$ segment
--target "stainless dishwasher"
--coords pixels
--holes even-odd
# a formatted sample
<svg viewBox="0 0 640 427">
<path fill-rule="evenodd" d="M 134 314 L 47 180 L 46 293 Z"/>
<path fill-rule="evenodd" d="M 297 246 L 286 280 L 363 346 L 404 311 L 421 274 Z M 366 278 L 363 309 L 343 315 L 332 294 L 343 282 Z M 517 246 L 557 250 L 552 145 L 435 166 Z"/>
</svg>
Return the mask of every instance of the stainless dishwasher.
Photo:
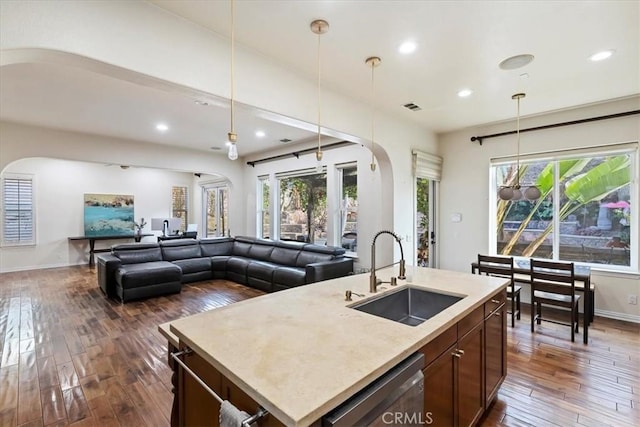
<svg viewBox="0 0 640 427">
<path fill-rule="evenodd" d="M 424 403 L 424 378 L 422 372 L 424 364 L 424 354 L 416 353 L 400 363 L 338 407 L 322 418 L 322 426 L 350 427 L 357 426 L 421 426 L 425 424 Z"/>
</svg>

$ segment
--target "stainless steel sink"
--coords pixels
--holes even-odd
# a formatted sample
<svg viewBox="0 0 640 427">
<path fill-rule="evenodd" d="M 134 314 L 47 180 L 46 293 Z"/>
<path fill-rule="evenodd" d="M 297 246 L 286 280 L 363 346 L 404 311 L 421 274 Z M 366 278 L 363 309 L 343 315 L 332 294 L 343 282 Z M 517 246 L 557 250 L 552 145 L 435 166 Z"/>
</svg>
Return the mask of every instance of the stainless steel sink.
<svg viewBox="0 0 640 427">
<path fill-rule="evenodd" d="M 464 298 L 421 289 L 413 287 L 406 287 L 397 291 L 385 294 L 372 300 L 365 301 L 355 305 L 351 306 L 351 308 L 374 315 L 411 326 L 415 326 L 420 324 L 444 310 Z"/>
</svg>

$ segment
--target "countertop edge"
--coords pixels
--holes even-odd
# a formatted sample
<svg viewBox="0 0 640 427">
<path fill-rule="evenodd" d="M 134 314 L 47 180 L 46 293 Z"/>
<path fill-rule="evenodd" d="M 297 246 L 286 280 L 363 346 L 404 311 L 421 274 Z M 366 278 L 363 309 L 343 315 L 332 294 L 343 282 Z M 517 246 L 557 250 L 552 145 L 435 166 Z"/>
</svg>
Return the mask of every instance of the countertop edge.
<svg viewBox="0 0 640 427">
<path fill-rule="evenodd" d="M 481 296 L 476 295 L 474 301 L 469 301 L 469 306 L 463 311 L 445 321 L 441 320 L 441 324 L 421 339 L 417 339 L 405 348 L 399 348 L 395 356 L 391 358 L 376 369 L 367 373 L 364 377 L 322 404 L 296 420 L 290 415 L 276 406 L 262 393 L 244 381 L 237 375 L 221 363 L 211 354 L 184 334 L 174 328 L 172 322 L 163 323 L 159 328 L 160 332 L 171 341 L 176 338 L 183 344 L 191 348 L 256 402 L 271 413 L 274 417 L 287 425 L 298 426 L 307 426 L 319 419 L 377 378 L 434 339 L 447 329 L 455 324 L 489 300 L 492 295 L 507 286 L 507 281 L 499 285 L 494 283 L 482 292 Z M 168 326 L 168 331 L 164 329 Z"/>
</svg>

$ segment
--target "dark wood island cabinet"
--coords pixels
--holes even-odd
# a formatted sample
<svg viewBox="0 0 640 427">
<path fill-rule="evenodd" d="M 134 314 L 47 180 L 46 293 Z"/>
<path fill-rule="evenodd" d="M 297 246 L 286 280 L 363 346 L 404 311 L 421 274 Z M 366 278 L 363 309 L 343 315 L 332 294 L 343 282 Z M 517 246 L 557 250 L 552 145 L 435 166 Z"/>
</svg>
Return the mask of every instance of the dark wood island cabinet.
<svg viewBox="0 0 640 427">
<path fill-rule="evenodd" d="M 257 421 L 258 426 L 318 426 L 322 418 L 411 355 L 419 352 L 424 355 L 424 412 L 419 418 L 428 424 L 442 426 L 469 426 L 477 424 L 493 400 L 506 374 L 506 321 L 505 317 L 506 281 L 494 278 L 440 270 L 412 267 L 412 281 L 404 285 L 462 297 L 458 302 L 417 326 L 409 326 L 355 310 L 344 296 L 346 291 L 363 294 L 360 298 L 377 297 L 372 292 L 367 293 L 367 277 L 363 275 L 349 276 L 263 296 L 163 324 L 159 328 L 169 340 L 171 350 L 183 352 L 179 362 L 170 360 L 173 369 L 174 403 L 172 417 L 172 426 L 217 425 L 221 400 L 226 400 L 248 415 L 269 413 Z M 192 377 L 186 370 L 192 370 L 202 383 Z M 206 388 L 211 388 L 218 398 L 212 396 Z"/>
</svg>

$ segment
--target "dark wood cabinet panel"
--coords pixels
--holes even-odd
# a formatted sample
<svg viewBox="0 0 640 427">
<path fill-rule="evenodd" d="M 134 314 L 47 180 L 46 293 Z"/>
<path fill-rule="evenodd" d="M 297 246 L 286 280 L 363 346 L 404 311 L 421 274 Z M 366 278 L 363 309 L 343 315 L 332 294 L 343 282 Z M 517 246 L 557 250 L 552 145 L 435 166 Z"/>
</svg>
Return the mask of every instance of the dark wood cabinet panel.
<svg viewBox="0 0 640 427">
<path fill-rule="evenodd" d="M 425 379 L 425 412 L 430 415 L 435 425 L 460 426 L 470 426 L 476 424 L 496 394 L 506 375 L 506 307 L 504 303 L 506 296 L 504 289 L 494 295 L 482 305 L 477 308 L 420 350 L 426 357 L 426 366 L 423 371 Z"/>
<path fill-rule="evenodd" d="M 178 415 L 177 420 L 180 426 L 218 426 L 220 403 L 212 396 L 190 375 L 179 367 L 178 372 L 178 378 L 179 384 L 177 388 L 178 410 Z M 194 352 L 182 358 L 186 365 L 192 370 L 213 390 L 222 397 L 222 375 L 214 368 Z"/>
<path fill-rule="evenodd" d="M 480 417 L 484 410 L 484 363 L 483 347 L 484 339 L 484 323 L 482 322 L 460 339 L 457 346 L 460 357 L 456 357 L 457 366 L 457 380 L 458 420 L 457 425 L 462 426 L 466 426 L 473 425 Z"/>
<path fill-rule="evenodd" d="M 507 348 L 506 323 L 506 304 L 502 304 L 498 309 L 493 311 L 485 320 L 485 409 L 489 407 L 505 377 L 507 372 L 506 350 Z"/>
<path fill-rule="evenodd" d="M 455 350 L 455 345 L 450 347 L 423 370 L 425 387 L 424 394 L 424 412 L 428 414 L 435 425 L 450 426 L 454 426 L 455 402 L 455 391 L 454 386 L 455 382 L 454 361 L 453 354 Z"/>
</svg>

